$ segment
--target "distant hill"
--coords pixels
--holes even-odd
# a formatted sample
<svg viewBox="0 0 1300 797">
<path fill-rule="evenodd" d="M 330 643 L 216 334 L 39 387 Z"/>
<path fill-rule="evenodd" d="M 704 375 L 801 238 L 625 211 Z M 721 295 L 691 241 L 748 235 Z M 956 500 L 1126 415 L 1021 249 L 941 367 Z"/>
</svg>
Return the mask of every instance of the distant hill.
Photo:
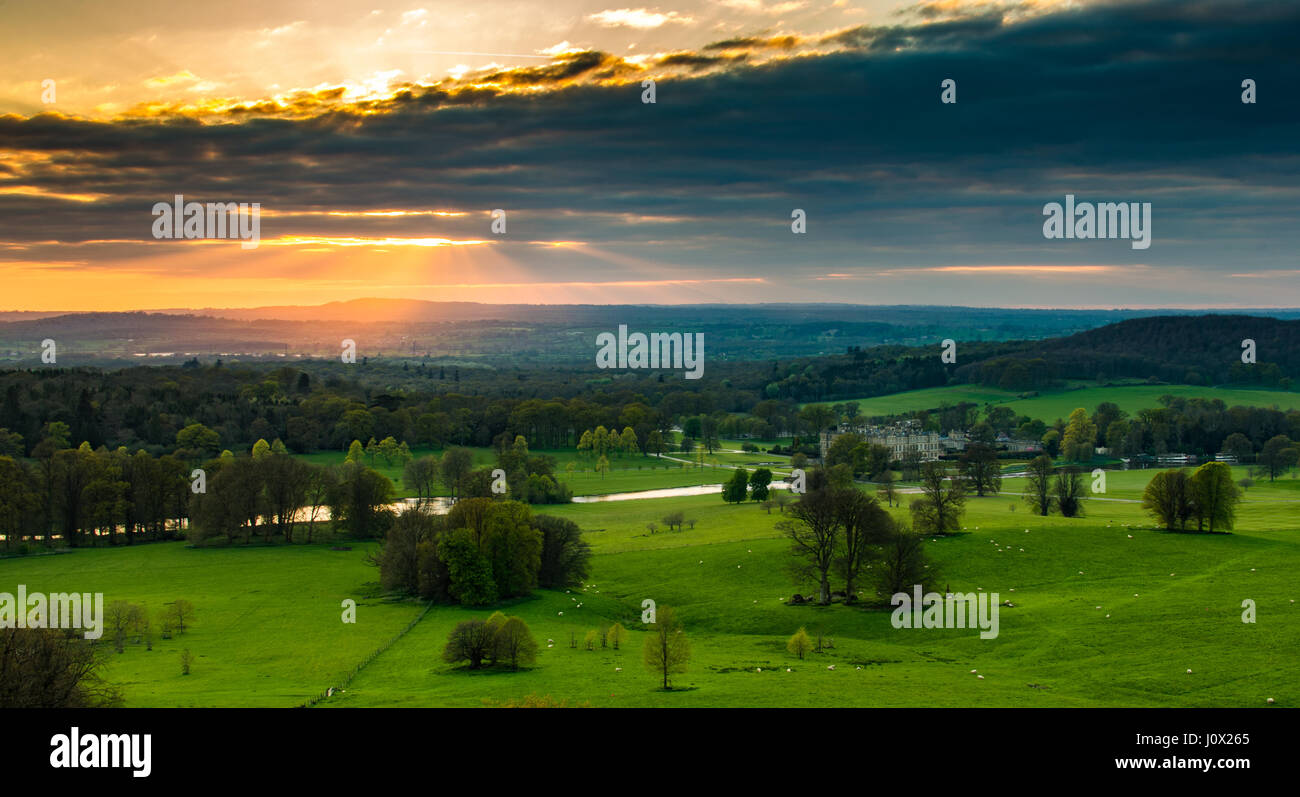
<svg viewBox="0 0 1300 797">
<path fill-rule="evenodd" d="M 509 368 L 588 363 L 594 355 L 596 335 L 627 325 L 630 331 L 684 331 L 705 333 L 707 357 L 714 363 L 784 360 L 801 357 L 822 357 L 881 347 L 908 349 L 932 346 L 947 338 L 965 342 L 958 380 L 1003 386 L 1004 375 L 995 361 L 988 372 L 970 366 L 998 357 L 1041 358 L 1056 366 L 1034 368 L 1029 378 L 1013 373 L 1007 382 L 1022 390 L 1068 375 L 1158 376 L 1182 382 L 1188 369 L 1206 363 L 1223 363 L 1226 350 L 1239 346 L 1241 337 L 1255 337 L 1261 348 L 1260 358 L 1293 372 L 1294 326 L 1300 310 L 1262 311 L 1260 315 L 1190 313 L 1122 310 L 1039 310 L 921 306 L 871 306 L 838 304 L 682 305 L 507 305 L 370 298 L 321 305 L 110 313 L 12 313 L 0 315 L 0 361 L 19 363 L 35 359 L 42 339 L 58 340 L 62 357 L 72 364 L 109 364 L 151 355 L 164 362 L 197 356 L 336 357 L 343 339 L 356 340 L 360 356 L 374 358 L 415 357 Z M 906 389 L 943 384 L 952 374 L 934 373 L 917 382 L 904 375 L 872 388 L 851 363 L 845 377 L 874 392 L 893 385 Z"/>
<path fill-rule="evenodd" d="M 1193 384 L 1255 383 L 1273 387 L 1282 386 L 1281 379 L 1300 379 L 1300 321 L 1239 314 L 1204 314 L 1131 319 L 1060 338 L 1019 344 L 956 369 L 959 380 L 1012 389 L 1039 388 L 1044 380 L 1065 378 L 1132 377 Z M 1242 363 L 1243 341 L 1254 341 L 1254 364 Z"/>
</svg>

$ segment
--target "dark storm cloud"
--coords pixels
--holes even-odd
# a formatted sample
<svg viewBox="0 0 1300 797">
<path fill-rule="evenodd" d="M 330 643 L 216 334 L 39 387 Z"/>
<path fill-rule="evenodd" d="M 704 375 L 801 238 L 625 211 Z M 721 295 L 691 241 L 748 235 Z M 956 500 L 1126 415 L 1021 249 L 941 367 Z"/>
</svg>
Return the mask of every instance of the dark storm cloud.
<svg viewBox="0 0 1300 797">
<path fill-rule="evenodd" d="M 335 109 L 304 119 L 263 118 L 246 109 L 235 124 L 202 124 L 189 120 L 104 123 L 49 115 L 0 118 L 0 147 L 49 153 L 53 162 L 33 165 L 23 183 L 58 193 L 108 195 L 95 204 L 0 193 L 8 241 L 146 238 L 151 204 L 180 193 L 197 200 L 259 201 L 268 209 L 442 208 L 472 212 L 460 219 L 266 219 L 262 235 L 303 234 L 485 236 L 487 209 L 510 209 L 512 237 L 578 240 L 615 248 L 655 242 L 652 256 L 668 263 L 709 263 L 762 273 L 781 268 L 833 270 L 841 264 L 1021 261 L 1061 256 L 1041 235 L 1041 206 L 1072 192 L 1089 199 L 1154 202 L 1156 247 L 1136 254 L 1125 244 L 1091 250 L 1088 262 L 1176 262 L 1213 268 L 1288 263 L 1297 243 L 1297 159 L 1300 9 L 1290 4 L 1162 1 L 1069 10 L 1009 24 L 978 6 L 973 16 L 848 30 L 823 39 L 846 48 L 660 80 L 656 105 L 641 103 L 640 73 L 619 58 L 596 52 L 574 54 L 555 64 L 492 74 L 498 86 L 557 86 L 537 93 L 414 87 L 390 100 L 365 104 L 366 115 Z M 740 38 L 670 57 L 681 63 L 714 64 L 720 51 L 773 49 L 772 40 Z M 772 241 L 788 242 L 790 209 L 807 209 L 811 228 L 796 263 Z M 1244 77 L 1258 81 L 1260 103 L 1243 106 L 1239 98 Z M 940 81 L 958 80 L 958 105 L 939 103 Z M 594 75 L 627 75 L 619 86 L 582 83 Z M 672 223 L 636 223 L 621 215 L 674 217 Z"/>
</svg>

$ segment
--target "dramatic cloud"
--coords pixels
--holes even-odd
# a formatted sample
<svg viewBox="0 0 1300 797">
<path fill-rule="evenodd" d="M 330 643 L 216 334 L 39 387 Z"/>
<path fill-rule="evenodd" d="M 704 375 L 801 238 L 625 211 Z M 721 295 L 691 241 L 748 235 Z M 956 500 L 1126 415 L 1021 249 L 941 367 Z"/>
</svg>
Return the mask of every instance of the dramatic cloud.
<svg viewBox="0 0 1300 797">
<path fill-rule="evenodd" d="M 157 101 L 115 121 L 49 113 L 0 116 L 0 272 L 14 306 L 60 306 L 60 291 L 85 290 L 138 306 L 217 305 L 222 283 L 237 303 L 283 302 L 284 279 L 297 280 L 296 296 L 336 298 L 381 294 L 494 301 L 577 301 L 576 284 L 587 301 L 836 301 L 1011 305 L 1297 305 L 1300 106 L 1288 98 L 1300 75 L 1300 9 L 1282 4 L 1158 1 L 1055 9 L 1046 3 L 925 3 L 883 23 L 794 34 L 778 30 L 726 32 L 696 47 L 630 55 L 556 42 L 553 58 L 535 64 L 472 69 L 457 76 L 316 87 L 256 100 Z M 263 247 L 152 240 L 149 208 L 177 194 L 200 201 L 261 202 Z M 1151 202 L 1152 246 L 1139 252 L 1120 240 L 1045 240 L 1042 207 L 1071 194 L 1090 202 Z M 940 102 L 942 80 L 956 80 L 957 104 Z M 492 209 L 507 211 L 507 234 L 492 233 Z M 1257 82 L 1258 103 L 1240 102 L 1244 79 Z M 807 234 L 791 233 L 793 210 L 806 211 Z M 646 78 L 656 79 L 656 103 L 641 102 Z M 638 282 L 663 286 L 662 293 L 639 293 Z M 184 75 L 180 64 L 157 75 Z"/>
</svg>

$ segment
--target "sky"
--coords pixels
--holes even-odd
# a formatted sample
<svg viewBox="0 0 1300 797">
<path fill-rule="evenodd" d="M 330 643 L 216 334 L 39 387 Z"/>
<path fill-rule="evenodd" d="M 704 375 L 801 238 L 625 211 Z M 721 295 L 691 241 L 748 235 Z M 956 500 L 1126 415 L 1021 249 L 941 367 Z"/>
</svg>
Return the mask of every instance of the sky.
<svg viewBox="0 0 1300 797">
<path fill-rule="evenodd" d="M 114 310 L 307 304 L 370 297 L 515 303 L 835 302 L 1019 307 L 1300 307 L 1300 93 L 1300 4 L 1204 0 L 1118 2 L 787 0 L 448 2 L 230 0 L 223 3 L 0 1 L 0 310 Z M 180 194 L 188 201 L 260 203 L 260 241 L 255 249 L 222 239 L 156 239 L 153 207 Z M 1044 207 L 1075 201 L 1150 203 L 1150 247 L 1139 250 L 1129 240 L 1047 239 Z M 1254 81 L 1255 103 L 1242 103 L 1245 80 Z M 791 230 L 794 211 L 804 211 L 805 233 Z M 942 102 L 946 80 L 955 81 L 955 102 Z M 505 211 L 505 232 L 492 228 L 496 209 Z M 655 103 L 645 102 L 645 80 L 654 80 Z"/>
</svg>

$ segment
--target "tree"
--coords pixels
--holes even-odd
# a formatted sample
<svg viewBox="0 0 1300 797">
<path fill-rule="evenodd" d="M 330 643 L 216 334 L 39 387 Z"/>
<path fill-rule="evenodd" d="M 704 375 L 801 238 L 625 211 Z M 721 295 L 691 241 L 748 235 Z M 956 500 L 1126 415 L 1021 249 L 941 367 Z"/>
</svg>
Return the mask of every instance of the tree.
<svg viewBox="0 0 1300 797">
<path fill-rule="evenodd" d="M 787 650 L 791 653 L 797 655 L 800 660 L 803 660 L 807 652 L 811 651 L 813 644 L 811 639 L 804 628 L 802 626 L 789 640 L 787 644 Z"/>
<path fill-rule="evenodd" d="M 1070 461 L 1085 462 L 1090 461 L 1094 455 L 1094 450 L 1097 433 L 1097 424 L 1090 421 L 1087 412 L 1084 408 L 1076 408 L 1071 414 L 1065 430 L 1061 445 L 1061 452 L 1065 459 Z"/>
<path fill-rule="evenodd" d="M 449 592 L 453 598 L 466 606 L 493 604 L 498 598 L 496 584 L 493 579 L 491 561 L 479 548 L 468 528 L 458 528 L 444 535 L 438 544 L 438 555 L 446 566 L 449 578 Z"/>
<path fill-rule="evenodd" d="M 836 498 L 830 489 L 810 489 L 791 507 L 787 519 L 778 521 L 777 528 L 791 540 L 793 553 L 798 563 L 795 568 L 816 578 L 818 582 L 818 602 L 822 605 L 828 605 L 830 601 L 829 572 L 834 562 L 840 536 L 842 517 L 837 511 Z"/>
<path fill-rule="evenodd" d="M 306 503 L 313 467 L 305 461 L 287 454 L 268 454 L 257 462 L 265 487 L 265 494 L 267 507 L 286 543 L 292 543 L 295 520 Z M 270 528 L 268 523 L 264 535 L 269 542 Z"/>
<path fill-rule="evenodd" d="M 78 708 L 112 706 L 121 703 L 121 693 L 105 682 L 101 674 L 105 658 L 89 640 L 56 629 L 0 628 L 0 708 Z"/>
<path fill-rule="evenodd" d="M 897 496 L 897 491 L 896 486 L 897 476 L 893 471 L 887 470 L 880 475 L 878 492 L 886 497 L 888 506 L 892 508 Z"/>
<path fill-rule="evenodd" d="M 591 547 L 582 537 L 579 527 L 572 520 L 545 515 L 535 515 L 532 520 L 533 525 L 542 532 L 542 545 L 540 563 L 537 576 L 538 585 L 544 588 L 555 589 L 575 586 L 581 583 L 588 577 Z"/>
<path fill-rule="evenodd" d="M 627 636 L 626 628 L 616 621 L 608 630 L 607 634 L 608 640 L 614 650 L 618 650 L 622 642 L 626 640 Z"/>
<path fill-rule="evenodd" d="M 1051 491 L 1051 479 L 1054 469 L 1053 461 L 1048 455 L 1042 454 L 1029 462 L 1026 467 L 1026 487 L 1023 497 L 1034 509 L 1040 515 L 1047 516 L 1051 510 L 1053 502 Z"/>
<path fill-rule="evenodd" d="M 473 467 L 473 455 L 469 450 L 462 448 L 453 448 L 446 451 L 440 464 L 442 482 L 449 487 L 452 493 L 453 501 L 457 500 L 460 496 L 459 488 L 463 478 L 469 474 Z"/>
<path fill-rule="evenodd" d="M 1055 457 L 1061 454 L 1061 434 L 1055 429 L 1048 429 L 1042 436 L 1040 440 L 1044 453 L 1050 457 Z"/>
<path fill-rule="evenodd" d="M 730 503 L 740 503 L 745 501 L 747 496 L 747 488 L 749 480 L 749 473 L 743 468 L 737 468 L 730 479 L 723 485 L 722 496 L 724 501 Z"/>
<path fill-rule="evenodd" d="M 1227 464 L 1219 462 L 1209 462 L 1199 466 L 1190 479 L 1190 489 L 1195 508 L 1195 513 L 1199 530 L 1208 525 L 1207 531 L 1212 533 L 1218 528 L 1222 530 L 1231 530 L 1235 522 L 1236 507 L 1241 498 L 1241 489 L 1233 483 L 1231 469 Z"/>
<path fill-rule="evenodd" d="M 960 519 L 965 503 L 965 487 L 959 480 L 949 480 L 941 462 L 933 461 L 923 464 L 921 476 L 922 497 L 914 500 L 910 507 L 914 526 L 919 533 L 930 535 L 946 534 L 960 529 Z"/>
<path fill-rule="evenodd" d="M 857 599 L 856 590 L 859 575 L 868 564 L 874 547 L 888 540 L 895 524 L 889 513 L 880 507 L 876 499 L 855 488 L 847 488 L 835 492 L 836 511 L 841 529 L 838 546 L 834 556 L 833 565 L 836 572 L 845 582 L 845 603 L 851 603 Z"/>
<path fill-rule="evenodd" d="M 905 481 L 911 481 L 917 479 L 923 462 L 919 451 L 914 448 L 908 448 L 903 454 L 900 463 L 902 479 Z"/>
<path fill-rule="evenodd" d="M 377 452 L 379 457 L 390 467 L 396 462 L 402 459 L 402 449 L 394 437 L 388 436 L 377 444 Z"/>
<path fill-rule="evenodd" d="M 415 489 L 417 496 L 417 503 L 422 504 L 432 499 L 439 472 L 438 459 L 432 454 L 407 461 L 403 470 L 403 482 L 408 489 Z"/>
<path fill-rule="evenodd" d="M 656 456 L 660 456 L 668 450 L 662 434 L 659 430 L 652 430 L 647 437 L 646 452 Z"/>
<path fill-rule="evenodd" d="M 633 454 L 638 452 L 640 448 L 638 439 L 636 434 L 631 426 L 627 426 L 623 430 L 619 439 L 619 449 L 624 453 L 629 454 Z"/>
<path fill-rule="evenodd" d="M 1292 441 L 1286 435 L 1276 435 L 1267 441 L 1256 456 L 1256 464 L 1269 476 L 1270 482 L 1297 463 L 1297 449 Z"/>
<path fill-rule="evenodd" d="M 1254 448 L 1249 438 L 1238 432 L 1234 432 L 1226 437 L 1221 447 L 1223 452 L 1227 453 L 1241 463 L 1247 463 L 1254 455 Z"/>
<path fill-rule="evenodd" d="M 122 600 L 115 600 L 106 607 L 104 623 L 106 631 L 110 632 L 117 652 L 122 654 L 126 639 L 139 628 L 143 615 L 143 609 L 138 605 Z"/>
<path fill-rule="evenodd" d="M 479 669 L 485 659 L 492 653 L 496 640 L 495 629 L 483 620 L 473 619 L 458 623 L 449 635 L 443 654 L 443 661 L 454 664 L 469 660 L 470 669 Z"/>
<path fill-rule="evenodd" d="M 767 468 L 758 468 L 750 475 L 749 480 L 751 499 L 755 501 L 763 501 L 767 500 L 769 492 L 769 486 L 773 478 L 771 470 Z"/>
<path fill-rule="evenodd" d="M 354 536 L 361 538 L 372 538 L 381 536 L 394 515 L 388 506 L 393 500 L 394 486 L 386 476 L 360 463 L 348 462 L 339 468 L 339 480 L 332 492 L 330 501 L 332 517 L 336 528 L 348 529 Z"/>
<path fill-rule="evenodd" d="M 330 496 L 335 489 L 338 481 L 338 475 L 335 468 L 323 466 L 313 466 L 310 471 L 307 480 L 305 496 L 305 505 L 308 509 L 307 544 L 311 543 L 315 524 L 321 509 L 328 505 Z"/>
<path fill-rule="evenodd" d="M 507 662 L 513 671 L 517 671 L 520 665 L 528 666 L 535 662 L 538 646 L 525 622 L 517 617 L 508 617 L 495 632 L 495 657 Z"/>
<path fill-rule="evenodd" d="M 834 424 L 838 417 L 832 408 L 824 404 L 810 404 L 803 407 L 799 413 L 800 420 L 816 435 L 826 428 Z"/>
<path fill-rule="evenodd" d="M 1187 520 L 1193 513 L 1192 495 L 1185 470 L 1166 470 L 1155 474 L 1144 490 L 1142 507 L 1169 531 L 1184 529 Z"/>
<path fill-rule="evenodd" d="M 177 432 L 176 437 L 177 452 L 184 458 L 198 460 L 215 454 L 220 448 L 220 440 L 217 433 L 202 424 L 196 423 L 187 426 Z"/>
<path fill-rule="evenodd" d="M 350 445 L 345 458 L 345 463 L 360 463 L 364 460 L 365 452 L 363 447 L 358 439 L 354 439 Z"/>
<path fill-rule="evenodd" d="M 656 616 L 643 647 L 643 663 L 648 670 L 662 678 L 662 689 L 671 690 L 670 676 L 685 672 L 690 656 L 690 645 L 676 611 L 668 606 L 658 606 L 656 612 Z"/>
<path fill-rule="evenodd" d="M 975 489 L 978 496 L 982 497 L 987 493 L 997 493 L 1001 486 L 1001 469 L 996 450 L 991 446 L 979 443 L 968 445 L 959 461 L 959 471 L 965 482 Z"/>
<path fill-rule="evenodd" d="M 188 619 L 191 623 L 194 610 L 192 603 L 185 599 L 178 599 L 168 604 L 164 615 L 171 627 L 179 633 L 183 633 L 186 629 L 186 622 Z"/>
<path fill-rule="evenodd" d="M 1084 486 L 1082 474 L 1077 468 L 1067 467 L 1057 473 L 1053 486 L 1056 506 L 1064 517 L 1077 517 L 1083 514 L 1082 500 L 1084 492 Z"/>
<path fill-rule="evenodd" d="M 878 566 L 873 568 L 874 584 L 878 598 L 887 598 L 899 592 L 910 591 L 914 585 L 921 585 L 923 589 L 937 577 L 937 571 L 929 567 L 924 550 L 924 542 L 922 536 L 901 525 L 895 528 L 882 548 Z"/>
</svg>

